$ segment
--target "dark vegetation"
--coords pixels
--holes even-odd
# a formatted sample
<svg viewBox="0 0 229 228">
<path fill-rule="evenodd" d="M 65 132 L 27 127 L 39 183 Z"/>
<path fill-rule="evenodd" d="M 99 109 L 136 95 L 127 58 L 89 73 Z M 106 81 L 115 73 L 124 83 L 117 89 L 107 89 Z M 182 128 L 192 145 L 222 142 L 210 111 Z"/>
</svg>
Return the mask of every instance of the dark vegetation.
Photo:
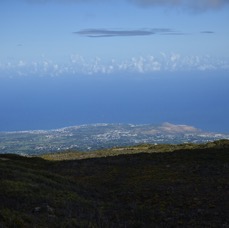
<svg viewBox="0 0 229 228">
<path fill-rule="evenodd" d="M 12 154 L 0 154 L 0 227 L 229 227 L 229 141 L 223 140 L 205 145 L 196 145 L 190 144 L 180 145 L 176 148 L 172 145 L 157 145 L 157 152 L 154 145 L 142 145 L 137 147 L 119 148 L 87 154 L 89 158 L 79 153 L 64 153 L 63 158 L 69 160 L 61 160 L 61 154 L 44 157 L 24 157 Z M 108 157 L 109 151 L 113 155 Z"/>
</svg>

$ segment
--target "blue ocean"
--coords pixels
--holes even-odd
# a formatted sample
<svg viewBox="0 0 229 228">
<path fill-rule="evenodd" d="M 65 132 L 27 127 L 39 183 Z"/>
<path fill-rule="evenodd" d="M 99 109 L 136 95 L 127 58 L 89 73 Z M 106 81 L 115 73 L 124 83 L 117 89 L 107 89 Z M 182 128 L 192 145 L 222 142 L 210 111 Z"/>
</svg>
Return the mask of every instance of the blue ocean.
<svg viewBox="0 0 229 228">
<path fill-rule="evenodd" d="M 8 77 L 0 76 L 0 131 L 36 130 L 37 129 L 52 129 L 76 125 L 96 123 L 123 123 L 144 124 L 148 123 L 157 124 L 168 122 L 175 124 L 185 124 L 194 126 L 203 130 L 216 132 L 229 133 L 229 73 L 221 71 L 203 72 L 179 72 L 146 74 L 106 75 L 64 75 L 56 77 L 46 76 L 30 76 L 22 77 L 16 76 Z"/>
</svg>

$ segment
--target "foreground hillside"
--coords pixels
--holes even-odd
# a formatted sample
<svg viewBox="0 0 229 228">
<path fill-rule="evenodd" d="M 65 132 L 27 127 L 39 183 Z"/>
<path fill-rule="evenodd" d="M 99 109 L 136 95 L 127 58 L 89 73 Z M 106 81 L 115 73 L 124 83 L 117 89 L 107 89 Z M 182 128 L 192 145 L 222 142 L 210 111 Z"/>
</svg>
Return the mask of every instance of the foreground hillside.
<svg viewBox="0 0 229 228">
<path fill-rule="evenodd" d="M 124 149 L 119 151 L 120 155 L 104 157 L 103 151 L 99 153 L 102 157 L 82 159 L 53 161 L 37 157 L 23 157 L 16 155 L 0 155 L 0 227 L 229 227 L 229 150 L 228 141 L 219 141 L 212 146 L 189 149 L 181 148 L 170 153 L 150 153 L 152 149 L 141 146 L 143 153 L 124 154 Z"/>
</svg>

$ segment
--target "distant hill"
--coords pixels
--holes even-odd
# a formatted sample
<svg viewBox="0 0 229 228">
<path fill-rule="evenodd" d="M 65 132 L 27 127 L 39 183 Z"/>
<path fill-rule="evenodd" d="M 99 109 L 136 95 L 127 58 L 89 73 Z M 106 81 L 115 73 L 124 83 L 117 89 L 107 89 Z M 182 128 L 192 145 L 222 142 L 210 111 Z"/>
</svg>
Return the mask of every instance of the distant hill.
<svg viewBox="0 0 229 228">
<path fill-rule="evenodd" d="M 229 227 L 229 181 L 229 140 L 221 140 L 204 144 L 158 145 L 145 144 L 137 146 L 116 148 L 88 153 L 83 153 L 84 157 L 76 153 L 57 153 L 40 157 L 27 157 L 14 154 L 0 154 L 0 227 L 109 227 Z"/>
<path fill-rule="evenodd" d="M 202 144 L 189 143 L 177 144 L 156 144 L 158 145 L 150 144 L 142 144 L 134 146 L 122 147 L 118 147 L 88 152 L 86 152 L 88 153 L 71 150 L 64 151 L 60 152 L 50 153 L 40 155 L 40 157 L 45 159 L 48 160 L 58 161 L 59 160 L 69 160 L 94 158 L 118 156 L 119 155 L 128 155 L 142 153 L 159 153 L 179 151 L 186 150 L 192 150 L 215 149 L 229 149 L 229 140 L 223 139 L 219 140 Z"/>
<path fill-rule="evenodd" d="M 145 125 L 121 124 L 100 124 L 82 125 L 46 131 L 42 130 L 36 131 L 4 132 L 0 132 L 0 153 L 9 153 L 37 155 L 49 152 L 56 152 L 65 150 L 92 151 L 116 147 L 129 146 L 141 144 L 166 144 L 197 143 L 204 143 L 220 139 L 229 139 L 229 135 L 216 133 L 206 132 L 187 125 L 176 125 L 169 123 L 165 123 L 161 125 L 143 124 Z"/>
</svg>

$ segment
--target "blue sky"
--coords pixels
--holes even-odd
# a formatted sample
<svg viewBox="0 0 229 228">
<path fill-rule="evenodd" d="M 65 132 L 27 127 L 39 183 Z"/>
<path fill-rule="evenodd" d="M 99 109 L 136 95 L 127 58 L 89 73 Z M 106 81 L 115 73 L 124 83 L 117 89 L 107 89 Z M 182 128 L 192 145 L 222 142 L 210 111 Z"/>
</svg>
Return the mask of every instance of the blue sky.
<svg viewBox="0 0 229 228">
<path fill-rule="evenodd" d="M 159 1 L 155 0 L 112 0 L 108 1 L 102 0 L 89 0 L 85 1 L 73 0 L 2 0 L 0 4 L 0 23 L 1 27 L 0 46 L 0 70 L 5 73 L 16 73 L 20 75 L 31 74 L 50 74 L 57 75 L 67 73 L 111 73 L 119 71 L 141 72 L 139 73 L 167 70 L 185 70 L 189 69 L 198 70 L 229 69 L 229 27 L 227 21 L 229 21 L 229 2 L 225 0 L 180 0 L 176 1 L 172 0 Z"/>
</svg>

